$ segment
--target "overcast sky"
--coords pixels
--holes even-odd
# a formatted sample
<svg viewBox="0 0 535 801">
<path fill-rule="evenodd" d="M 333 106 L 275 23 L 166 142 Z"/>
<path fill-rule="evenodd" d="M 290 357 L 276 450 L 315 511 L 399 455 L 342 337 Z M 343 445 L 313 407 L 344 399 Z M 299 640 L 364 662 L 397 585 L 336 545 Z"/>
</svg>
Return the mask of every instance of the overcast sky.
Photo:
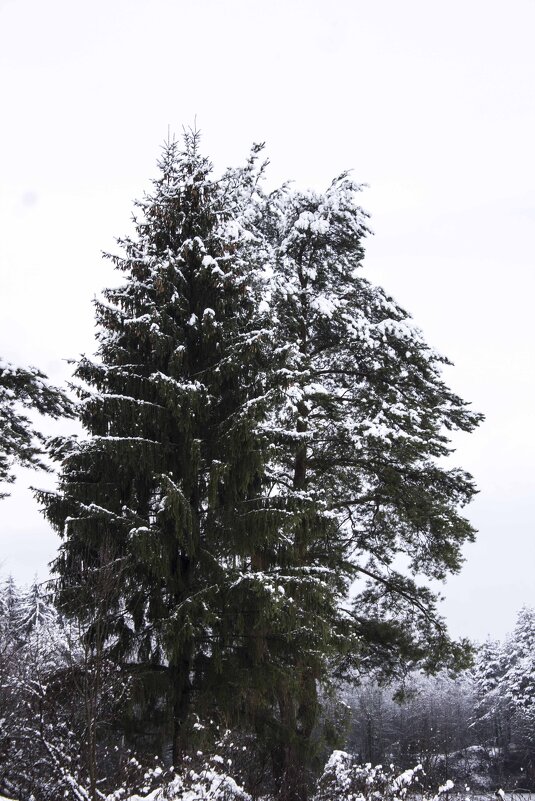
<svg viewBox="0 0 535 801">
<path fill-rule="evenodd" d="M 535 216 L 534 1 L 530 0 L 282 0 L 0 0 L 0 354 L 17 363 L 38 365 L 57 383 L 69 378 L 66 359 L 94 351 L 93 296 L 117 280 L 99 252 L 114 248 L 114 238 L 127 232 L 133 201 L 150 185 L 162 140 L 198 119 L 205 151 L 219 168 L 243 162 L 252 142 L 266 141 L 272 183 L 292 178 L 301 186 L 324 187 L 341 171 L 352 167 L 356 179 L 370 184 L 360 201 L 371 214 L 374 236 L 367 242 L 366 273 L 410 311 L 430 342 L 456 363 L 445 375 L 451 386 L 487 416 L 477 433 L 456 438 L 455 462 L 474 474 L 481 492 L 467 513 L 479 531 L 477 544 L 466 547 L 464 570 L 444 586 L 444 610 L 454 635 L 503 637 L 523 604 L 535 605 L 535 544 L 533 520 L 535 378 L 533 321 Z M 53 486 L 53 478 L 22 471 L 11 499 L 0 502 L 0 563 L 21 582 L 45 574 L 58 542 L 40 515 L 27 485 Z"/>
</svg>

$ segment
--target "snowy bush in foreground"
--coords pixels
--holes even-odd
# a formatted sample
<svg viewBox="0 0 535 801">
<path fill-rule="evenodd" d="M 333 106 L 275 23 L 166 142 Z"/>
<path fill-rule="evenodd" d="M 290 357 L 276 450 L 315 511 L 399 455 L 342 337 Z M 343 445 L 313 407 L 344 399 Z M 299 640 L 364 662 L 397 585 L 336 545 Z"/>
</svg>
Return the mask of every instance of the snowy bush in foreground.
<svg viewBox="0 0 535 801">
<path fill-rule="evenodd" d="M 425 775 L 421 765 L 397 775 L 393 767 L 360 765 L 354 756 L 338 750 L 333 752 L 325 766 L 323 773 L 312 796 L 312 801 L 406 801 L 408 792 L 417 792 L 420 801 L 438 801 L 439 797 L 453 788 L 453 782 L 447 781 L 432 798 L 425 795 L 420 780 Z M 251 796 L 231 777 L 223 772 L 223 758 L 215 756 L 210 759 L 214 766 L 205 765 L 199 769 L 187 769 L 164 787 L 155 790 L 144 796 L 131 796 L 127 801 L 252 801 Z M 113 801 L 124 796 L 115 794 L 107 797 L 107 801 Z"/>
<path fill-rule="evenodd" d="M 215 767 L 205 767 L 199 771 L 191 769 L 186 771 L 183 775 L 177 776 L 169 783 L 165 789 L 158 789 L 143 797 L 133 795 L 128 801 L 243 801 L 251 801 L 251 796 L 242 789 L 232 778 Z M 115 796 L 111 795 L 107 801 L 114 801 Z M 217 757 L 211 760 L 216 761 Z"/>
<path fill-rule="evenodd" d="M 318 783 L 318 788 L 313 801 L 403 801 L 409 789 L 414 789 L 419 783 L 420 777 L 424 775 L 421 765 L 397 775 L 392 766 L 385 768 L 380 765 L 372 767 L 370 763 L 361 766 L 353 756 L 343 751 L 334 751 L 326 764 L 323 774 Z M 433 801 L 453 787 L 453 783 L 448 781 L 444 786 L 440 787 Z"/>
</svg>

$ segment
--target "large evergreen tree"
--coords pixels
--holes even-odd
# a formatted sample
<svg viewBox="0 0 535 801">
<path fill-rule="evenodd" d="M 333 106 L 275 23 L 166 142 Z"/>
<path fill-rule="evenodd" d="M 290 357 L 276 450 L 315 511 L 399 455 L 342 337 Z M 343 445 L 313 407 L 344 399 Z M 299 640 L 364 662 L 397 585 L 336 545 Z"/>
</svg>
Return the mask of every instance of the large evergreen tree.
<svg viewBox="0 0 535 801">
<path fill-rule="evenodd" d="M 245 167 L 214 180 L 209 163 L 199 155 L 197 134 L 187 134 L 183 151 L 175 141 L 166 145 L 152 192 L 136 205 L 135 236 L 121 240 L 122 255 L 111 257 L 127 281 L 96 304 L 100 359 L 82 358 L 75 371 L 82 383 L 80 413 L 88 436 L 56 441 L 54 452 L 63 465 L 58 492 L 40 494 L 48 517 L 65 539 L 56 563 L 60 604 L 82 621 L 98 652 L 111 647 L 116 659 L 130 662 L 142 676 L 146 703 L 172 713 L 174 762 L 181 757 L 193 697 L 197 713 L 217 708 L 229 722 L 251 726 L 270 756 L 278 793 L 291 801 L 305 797 L 318 721 L 318 688 L 332 672 L 347 669 L 393 671 L 404 661 L 428 667 L 462 662 L 462 650 L 451 642 L 436 611 L 436 597 L 417 575 L 441 579 L 461 565 L 461 547 L 475 532 L 458 511 L 475 493 L 471 477 L 440 462 L 449 452 L 449 430 L 472 430 L 481 418 L 445 386 L 439 371 L 446 361 L 429 348 L 405 311 L 360 275 L 368 219 L 355 200 L 360 187 L 343 174 L 323 193 L 293 191 L 287 187 L 267 195 L 259 184 L 258 147 Z M 351 604 L 348 594 L 356 580 L 358 593 Z"/>
<path fill-rule="evenodd" d="M 359 187 L 344 173 L 323 193 L 293 191 L 286 187 L 267 198 L 262 229 L 271 246 L 273 276 L 266 302 L 270 305 L 276 349 L 286 357 L 274 373 L 275 387 L 268 417 L 260 426 L 273 445 L 268 470 L 271 494 L 291 512 L 277 544 L 277 552 L 264 556 L 270 571 L 284 589 L 296 621 L 282 658 L 289 669 L 275 691 L 286 741 L 282 768 L 289 797 L 300 794 L 299 762 L 311 759 L 308 750 L 315 721 L 317 683 L 344 661 L 368 672 L 374 664 L 387 674 L 403 663 L 418 661 L 431 670 L 441 662 L 462 663 L 463 649 L 451 643 L 436 612 L 436 599 L 429 587 L 417 582 L 417 575 L 441 579 L 460 568 L 462 543 L 472 540 L 475 531 L 458 511 L 475 493 L 472 477 L 439 461 L 449 453 L 448 430 L 472 431 L 481 418 L 443 384 L 439 368 L 448 361 L 429 348 L 407 314 L 383 290 L 370 284 L 360 273 L 368 217 L 355 202 Z M 351 610 L 346 595 L 352 581 L 361 579 Z M 407 565 L 405 572 L 399 567 L 401 557 Z"/>
<path fill-rule="evenodd" d="M 256 178 L 255 153 L 243 170 L 231 171 L 220 182 L 211 178 L 211 164 L 199 154 L 197 133 L 186 133 L 183 151 L 175 140 L 166 144 L 152 192 L 136 204 L 135 235 L 119 241 L 123 254 L 110 257 L 127 278 L 124 286 L 106 291 L 104 300 L 96 303 L 100 360 L 81 359 L 75 373 L 82 381 L 80 415 L 88 435 L 83 439 L 58 440 L 54 446 L 63 466 L 58 493 L 41 493 L 47 515 L 65 539 L 54 567 L 59 575 L 59 597 L 62 608 L 84 620 L 91 638 L 112 645 L 117 658 L 134 661 L 143 672 L 145 696 L 152 682 L 173 719 L 173 759 L 176 765 L 185 746 L 185 726 L 194 688 L 199 689 L 227 646 L 224 596 L 236 558 L 250 550 L 242 505 L 252 512 L 260 478 L 262 455 L 253 430 L 261 395 L 264 332 L 254 330 L 257 254 L 250 252 L 254 234 L 242 213 L 245 194 L 253 195 Z"/>
</svg>

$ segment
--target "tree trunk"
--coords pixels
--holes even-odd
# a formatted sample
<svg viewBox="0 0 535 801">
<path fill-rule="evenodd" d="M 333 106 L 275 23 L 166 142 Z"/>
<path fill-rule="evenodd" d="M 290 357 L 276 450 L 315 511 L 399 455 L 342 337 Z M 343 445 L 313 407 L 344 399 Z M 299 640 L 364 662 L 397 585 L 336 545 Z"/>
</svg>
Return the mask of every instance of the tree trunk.
<svg viewBox="0 0 535 801">
<path fill-rule="evenodd" d="M 317 714 L 317 692 L 316 683 L 312 670 L 304 665 L 297 665 L 296 672 L 299 677 L 299 686 L 296 693 L 286 686 L 279 687 L 278 700 L 281 728 L 280 744 L 273 754 L 273 764 L 275 776 L 278 786 L 278 800 L 283 801 L 306 801 L 309 787 L 307 768 L 310 758 L 310 740 Z"/>
<path fill-rule="evenodd" d="M 174 695 L 173 710 L 172 760 L 175 767 L 180 764 L 186 750 L 187 744 L 186 740 L 187 720 L 190 703 L 191 692 L 190 669 L 190 663 L 189 659 L 183 658 L 178 665 L 170 666 L 171 676 L 171 680 L 173 684 L 172 691 Z"/>
</svg>

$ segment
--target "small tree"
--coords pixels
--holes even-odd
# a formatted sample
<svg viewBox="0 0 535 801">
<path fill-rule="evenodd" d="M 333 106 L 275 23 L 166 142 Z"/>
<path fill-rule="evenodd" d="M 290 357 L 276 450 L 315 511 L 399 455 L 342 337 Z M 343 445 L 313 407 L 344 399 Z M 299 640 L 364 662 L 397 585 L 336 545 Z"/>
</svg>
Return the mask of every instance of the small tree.
<svg viewBox="0 0 535 801">
<path fill-rule="evenodd" d="M 479 648 L 474 674 L 478 700 L 475 711 L 475 720 L 484 743 L 495 751 L 494 768 L 499 775 L 514 776 L 522 785 L 532 787 L 535 782 L 535 754 L 533 745 L 535 732 L 535 660 L 534 656 L 535 634 L 535 611 L 525 607 L 519 612 L 513 633 L 502 642 L 486 642 Z"/>
<path fill-rule="evenodd" d="M 80 801 L 103 798 L 121 785 L 123 798 L 151 784 L 163 771 L 149 772 L 158 765 L 144 754 L 136 760 L 130 750 L 117 744 L 115 723 L 130 689 L 128 678 L 95 645 L 95 640 L 87 637 L 87 630 L 68 624 L 60 618 L 50 602 L 50 594 L 34 582 L 30 590 L 22 591 L 11 580 L 0 598 L 15 600 L 11 615 L 8 604 L 2 604 L 0 611 L 0 717 L 2 724 L 0 735 L 0 792 L 16 798 L 32 798 L 36 801 L 52 801 L 64 795 Z"/>
</svg>

